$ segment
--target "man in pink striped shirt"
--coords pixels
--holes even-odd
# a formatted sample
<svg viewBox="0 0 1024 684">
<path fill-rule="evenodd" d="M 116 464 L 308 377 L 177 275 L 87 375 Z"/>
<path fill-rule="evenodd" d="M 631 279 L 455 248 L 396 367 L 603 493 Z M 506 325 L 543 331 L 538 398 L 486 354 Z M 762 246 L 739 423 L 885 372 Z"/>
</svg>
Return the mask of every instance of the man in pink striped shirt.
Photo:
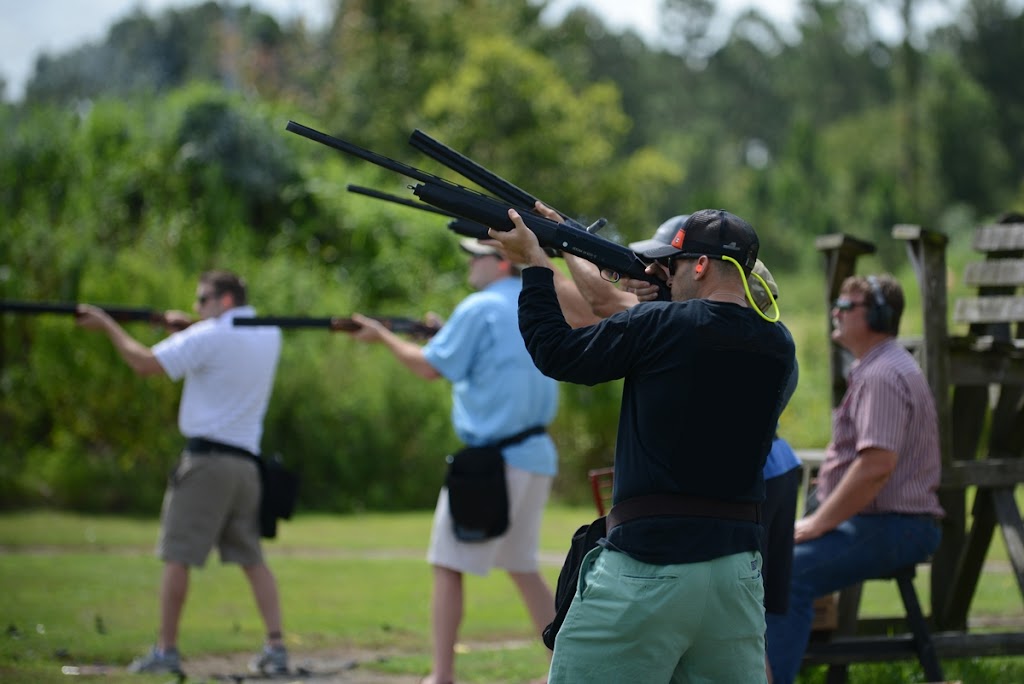
<svg viewBox="0 0 1024 684">
<path fill-rule="evenodd" d="M 900 284 L 889 275 L 847 278 L 832 309 L 833 325 L 832 339 L 854 355 L 845 396 L 833 415 L 832 438 L 817 480 L 817 508 L 795 524 L 795 544 L 788 613 L 767 616 L 767 651 L 776 684 L 788 684 L 796 678 L 810 634 L 815 598 L 870 578 L 884 576 L 900 568 L 926 560 L 941 541 L 938 520 L 944 514 L 937 497 L 941 465 L 937 420 L 932 393 L 915 359 L 895 340 L 905 301 Z"/>
</svg>

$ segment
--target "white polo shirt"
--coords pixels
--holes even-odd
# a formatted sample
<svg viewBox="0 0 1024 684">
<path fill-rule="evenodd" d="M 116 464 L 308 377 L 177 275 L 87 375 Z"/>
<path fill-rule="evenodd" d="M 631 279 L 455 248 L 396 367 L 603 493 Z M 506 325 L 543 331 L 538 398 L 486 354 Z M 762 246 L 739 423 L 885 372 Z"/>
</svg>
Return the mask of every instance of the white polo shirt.
<svg viewBox="0 0 1024 684">
<path fill-rule="evenodd" d="M 276 327 L 236 327 L 231 323 L 234 317 L 252 317 L 256 313 L 251 306 L 234 307 L 217 317 L 204 320 L 168 337 L 151 348 L 169 378 L 176 381 L 184 377 L 184 385 L 180 401 L 178 422 L 181 433 L 186 437 L 200 437 L 243 448 L 255 454 L 259 453 L 265 415 L 273 385 L 281 347 L 281 330 Z"/>
</svg>

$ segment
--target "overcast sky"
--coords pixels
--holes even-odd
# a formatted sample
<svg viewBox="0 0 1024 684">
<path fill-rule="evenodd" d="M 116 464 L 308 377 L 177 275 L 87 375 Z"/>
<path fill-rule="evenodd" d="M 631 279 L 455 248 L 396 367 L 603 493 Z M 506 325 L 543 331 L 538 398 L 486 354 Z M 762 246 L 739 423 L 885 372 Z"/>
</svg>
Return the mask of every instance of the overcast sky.
<svg viewBox="0 0 1024 684">
<path fill-rule="evenodd" d="M 42 53 L 58 54 L 83 43 L 102 40 L 113 23 L 140 6 L 152 15 L 165 7 L 194 5 L 202 0 L 0 0 L 0 72 L 8 83 L 7 97 L 19 100 L 37 57 Z M 661 0 L 550 0 L 550 17 L 556 19 L 574 5 L 587 5 L 600 14 L 611 27 L 618 29 L 630 27 L 649 39 L 657 36 L 657 9 Z M 323 26 L 334 0 L 250 0 L 250 4 L 272 13 L 282 19 L 292 19 L 301 15 L 310 27 Z M 783 26 L 793 21 L 798 0 L 718 0 L 719 8 L 729 17 L 748 7 L 754 6 Z M 936 0 L 924 3 L 926 11 L 960 4 L 961 0 Z M 876 18 L 882 30 L 893 25 L 891 17 Z M 235 0 L 236 4 L 245 4 L 245 0 Z"/>
<path fill-rule="evenodd" d="M 190 6 L 202 0 L 0 0 L 0 73 L 8 82 L 8 97 L 19 99 L 39 53 L 57 54 L 84 43 L 102 40 L 111 24 L 140 6 L 151 14 L 169 6 Z M 659 0 L 554 0 L 550 3 L 554 16 L 560 16 L 572 6 L 582 4 L 589 6 L 602 15 L 610 26 L 620 28 L 628 26 L 649 37 L 657 35 L 656 17 Z M 286 19 L 302 16 L 311 27 L 321 26 L 328 16 L 333 0 L 251 0 L 251 4 Z M 756 4 L 774 16 L 784 19 L 790 16 L 795 0 L 757 0 Z M 754 4 L 752 0 L 722 0 L 724 6 Z"/>
</svg>

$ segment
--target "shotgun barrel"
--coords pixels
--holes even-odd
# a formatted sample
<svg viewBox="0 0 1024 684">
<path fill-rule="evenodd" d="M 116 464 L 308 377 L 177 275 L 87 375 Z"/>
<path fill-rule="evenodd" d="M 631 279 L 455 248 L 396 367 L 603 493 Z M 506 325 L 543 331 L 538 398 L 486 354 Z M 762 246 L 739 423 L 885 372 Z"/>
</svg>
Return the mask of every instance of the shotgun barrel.
<svg viewBox="0 0 1024 684">
<path fill-rule="evenodd" d="M 273 326 L 287 329 L 320 328 L 336 331 L 352 332 L 358 330 L 361 326 L 350 317 L 313 317 L 291 316 L 261 316 L 259 317 L 238 317 L 233 319 L 233 325 L 238 326 Z M 401 334 L 408 334 L 415 337 L 428 338 L 437 333 L 439 328 L 413 319 L 401 317 L 371 316 L 393 332 Z"/>
<path fill-rule="evenodd" d="M 4 312 L 27 315 L 50 314 L 77 315 L 78 303 L 60 302 L 38 302 L 11 300 L 0 300 L 0 312 Z M 148 308 L 101 305 L 99 307 L 115 320 L 121 322 L 143 321 L 167 326 L 166 315 L 164 311 Z M 177 329 L 181 326 L 168 326 Z"/>
</svg>

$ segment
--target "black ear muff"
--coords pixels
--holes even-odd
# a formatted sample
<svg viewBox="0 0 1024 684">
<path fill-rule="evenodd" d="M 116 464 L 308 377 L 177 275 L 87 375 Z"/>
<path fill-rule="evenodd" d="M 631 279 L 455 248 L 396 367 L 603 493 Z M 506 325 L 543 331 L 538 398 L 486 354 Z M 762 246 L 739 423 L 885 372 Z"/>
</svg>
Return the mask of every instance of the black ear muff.
<svg viewBox="0 0 1024 684">
<path fill-rule="evenodd" d="M 876 332 L 888 333 L 892 334 L 893 322 L 893 312 L 892 308 L 886 301 L 879 282 L 876 277 L 872 275 L 867 278 L 868 282 L 871 287 L 871 304 L 867 312 L 867 322 L 869 327 Z"/>
</svg>

